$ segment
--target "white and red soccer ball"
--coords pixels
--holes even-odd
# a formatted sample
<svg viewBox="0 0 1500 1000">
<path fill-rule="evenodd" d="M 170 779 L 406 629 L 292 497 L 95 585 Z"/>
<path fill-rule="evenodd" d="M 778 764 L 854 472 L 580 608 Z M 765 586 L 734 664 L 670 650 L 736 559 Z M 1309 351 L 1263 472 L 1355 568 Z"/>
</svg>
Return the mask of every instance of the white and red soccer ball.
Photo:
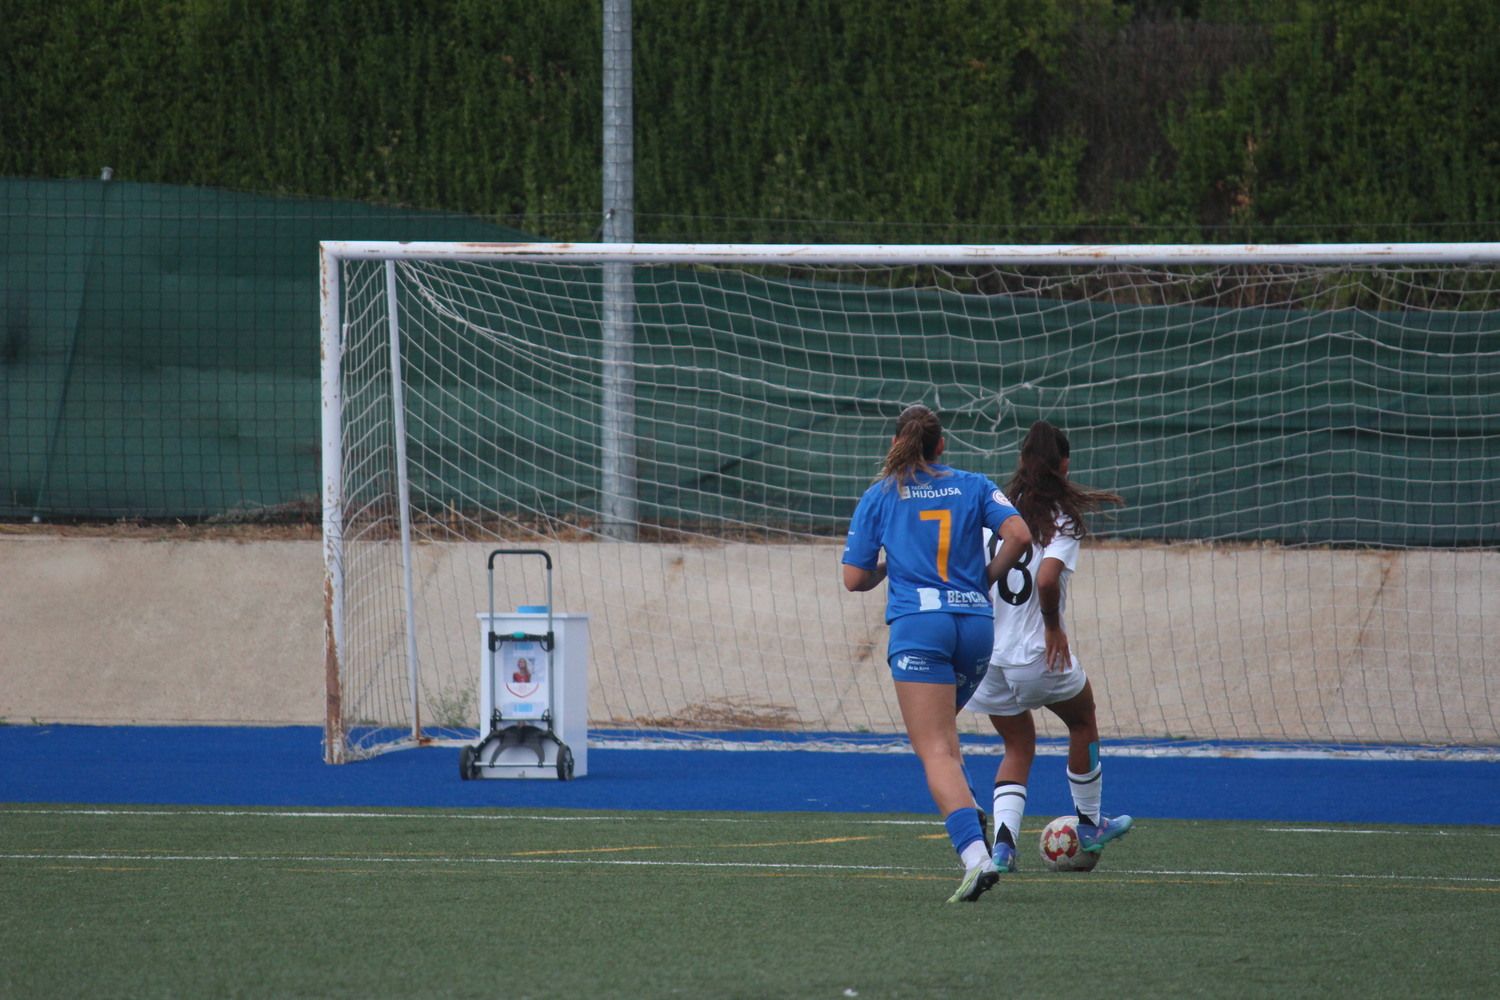
<svg viewBox="0 0 1500 1000">
<path fill-rule="evenodd" d="M 1077 816 L 1060 816 L 1047 824 L 1040 837 L 1039 848 L 1044 867 L 1052 871 L 1090 871 L 1097 865 L 1099 857 L 1098 853 L 1089 853 L 1082 850 L 1076 830 Z"/>
</svg>

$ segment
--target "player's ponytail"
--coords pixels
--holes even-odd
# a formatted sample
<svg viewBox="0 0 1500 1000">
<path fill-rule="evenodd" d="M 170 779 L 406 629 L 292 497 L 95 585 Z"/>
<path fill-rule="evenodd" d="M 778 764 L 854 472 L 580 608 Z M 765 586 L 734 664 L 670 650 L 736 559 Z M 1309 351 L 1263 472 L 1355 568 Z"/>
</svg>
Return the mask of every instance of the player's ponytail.
<svg viewBox="0 0 1500 1000">
<path fill-rule="evenodd" d="M 942 430 L 939 418 L 926 405 L 914 404 L 904 409 L 897 419 L 894 437 L 881 471 L 881 477 L 897 484 L 914 479 L 918 470 L 930 476 L 933 472 L 932 464 L 938 455 L 942 439 Z"/>
<path fill-rule="evenodd" d="M 1062 431 L 1044 420 L 1038 420 L 1031 427 L 1022 444 L 1017 468 L 1004 491 L 1023 518 L 1037 543 L 1046 546 L 1054 537 L 1058 512 L 1064 514 L 1072 523 L 1070 534 L 1078 538 L 1086 537 L 1088 531 L 1084 515 L 1108 503 L 1123 504 L 1123 498 L 1116 494 L 1080 486 L 1069 481 L 1061 472 L 1062 461 L 1070 456 L 1070 443 Z"/>
</svg>

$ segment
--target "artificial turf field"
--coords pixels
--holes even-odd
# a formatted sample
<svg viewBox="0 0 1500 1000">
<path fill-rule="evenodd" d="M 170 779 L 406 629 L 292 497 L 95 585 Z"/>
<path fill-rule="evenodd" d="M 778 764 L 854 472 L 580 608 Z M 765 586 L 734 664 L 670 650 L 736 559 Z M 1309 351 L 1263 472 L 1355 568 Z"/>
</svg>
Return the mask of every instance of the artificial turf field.
<svg viewBox="0 0 1500 1000">
<path fill-rule="evenodd" d="M 1028 817 L 1021 869 L 974 904 L 946 904 L 959 875 L 946 835 L 935 817 L 903 814 L 612 812 L 555 810 L 255 809 L 0 805 L 0 996 L 717 997 L 1232 996 L 1487 996 L 1500 994 L 1500 829 L 1480 826 L 1424 827 L 1144 819 L 1086 875 L 1042 871 L 1033 842 L 1047 816 Z"/>
</svg>

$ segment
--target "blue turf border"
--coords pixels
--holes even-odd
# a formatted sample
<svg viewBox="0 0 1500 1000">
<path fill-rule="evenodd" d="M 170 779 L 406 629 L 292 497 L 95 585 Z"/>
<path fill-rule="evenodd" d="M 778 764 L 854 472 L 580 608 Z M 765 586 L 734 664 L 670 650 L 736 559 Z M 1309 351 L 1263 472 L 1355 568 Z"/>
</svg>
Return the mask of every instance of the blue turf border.
<svg viewBox="0 0 1500 1000">
<path fill-rule="evenodd" d="M 537 780 L 459 780 L 457 747 L 404 750 L 340 767 L 322 764 L 320 727 L 173 727 L 0 725 L 0 802 L 36 804 L 159 805 L 314 808 L 327 807 L 549 808 L 720 811 L 816 811 L 932 814 L 919 764 L 910 753 L 833 752 L 822 750 L 625 749 L 590 745 L 588 776 L 569 782 Z M 1495 761 L 1198 757 L 1110 755 L 1105 746 L 1105 809 L 1150 818 L 1471 825 L 1500 825 L 1500 764 Z M 1038 816 L 1071 812 L 1061 758 L 1040 755 L 1031 780 L 1028 814 Z M 986 797 L 998 756 L 971 752 L 967 763 L 982 802 Z"/>
</svg>

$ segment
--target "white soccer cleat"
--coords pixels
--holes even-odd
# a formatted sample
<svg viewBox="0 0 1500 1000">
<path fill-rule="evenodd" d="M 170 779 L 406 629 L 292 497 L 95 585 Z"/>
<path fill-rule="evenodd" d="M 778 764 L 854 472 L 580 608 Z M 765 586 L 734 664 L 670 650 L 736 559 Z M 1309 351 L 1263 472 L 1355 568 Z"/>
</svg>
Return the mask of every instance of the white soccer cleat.
<svg viewBox="0 0 1500 1000">
<path fill-rule="evenodd" d="M 947 902 L 971 902 L 976 900 L 986 891 L 994 886 L 999 878 L 999 873 L 991 859 L 987 858 L 981 862 L 967 869 L 958 888 Z"/>
</svg>

